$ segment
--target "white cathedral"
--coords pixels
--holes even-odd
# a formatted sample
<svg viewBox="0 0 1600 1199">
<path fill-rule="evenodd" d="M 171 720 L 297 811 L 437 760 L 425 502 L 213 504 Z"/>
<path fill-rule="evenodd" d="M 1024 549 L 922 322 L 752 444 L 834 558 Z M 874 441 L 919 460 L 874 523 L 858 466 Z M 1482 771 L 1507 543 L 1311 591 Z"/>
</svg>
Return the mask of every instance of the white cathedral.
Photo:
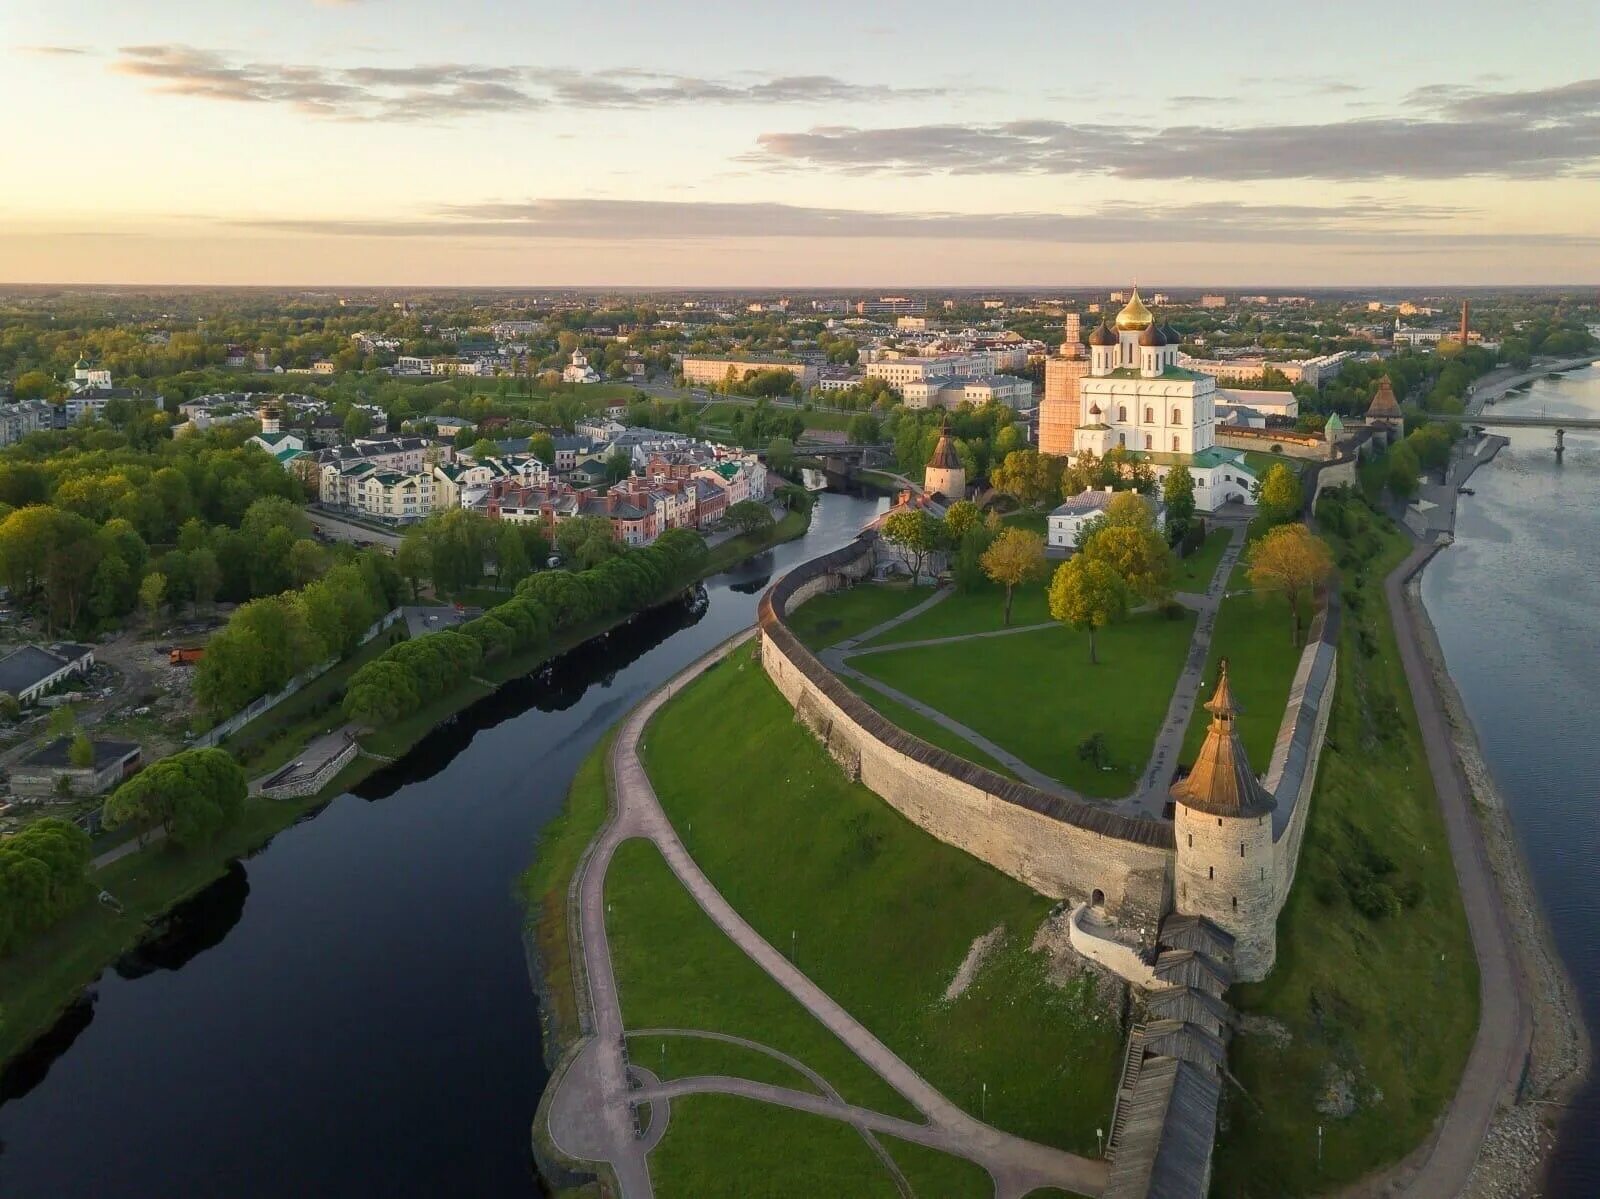
<svg viewBox="0 0 1600 1199">
<path fill-rule="evenodd" d="M 1134 288 L 1130 302 L 1116 315 L 1114 327 L 1102 322 L 1089 336 L 1089 370 L 1079 381 L 1079 404 L 1083 422 L 1075 428 L 1072 457 L 1089 452 L 1099 456 L 1120 447 L 1149 462 L 1160 480 L 1177 465 L 1187 467 L 1194 481 L 1196 509 L 1210 512 L 1235 499 L 1249 504 L 1256 479 L 1241 452 L 1215 445 L 1216 378 L 1177 366 L 1180 335 L 1159 325 Z"/>
</svg>

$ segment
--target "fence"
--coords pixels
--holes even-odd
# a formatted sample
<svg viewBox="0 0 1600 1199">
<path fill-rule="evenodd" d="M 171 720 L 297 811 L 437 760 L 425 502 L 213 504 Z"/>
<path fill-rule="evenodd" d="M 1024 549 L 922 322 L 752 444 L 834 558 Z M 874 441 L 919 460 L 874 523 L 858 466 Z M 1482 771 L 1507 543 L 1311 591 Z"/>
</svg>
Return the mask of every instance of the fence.
<svg viewBox="0 0 1600 1199">
<path fill-rule="evenodd" d="M 259 698 L 190 742 L 190 748 L 207 748 L 216 746 L 224 739 L 257 717 L 275 707 L 339 664 L 342 659 L 334 658 L 319 664 L 296 676 L 279 692 Z M 364 645 L 402 619 L 404 610 L 397 607 L 386 614 L 363 634 L 358 645 Z"/>
</svg>

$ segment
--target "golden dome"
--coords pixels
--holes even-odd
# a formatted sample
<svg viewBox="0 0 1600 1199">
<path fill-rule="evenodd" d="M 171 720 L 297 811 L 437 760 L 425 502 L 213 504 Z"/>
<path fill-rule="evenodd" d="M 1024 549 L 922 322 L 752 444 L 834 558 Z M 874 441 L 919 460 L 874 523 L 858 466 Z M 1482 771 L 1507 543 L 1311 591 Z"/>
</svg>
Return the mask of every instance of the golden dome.
<svg viewBox="0 0 1600 1199">
<path fill-rule="evenodd" d="M 1128 303 L 1118 314 L 1115 321 L 1116 329 L 1124 331 L 1139 331 L 1150 327 L 1153 323 L 1153 316 L 1141 299 L 1135 287 Z"/>
</svg>

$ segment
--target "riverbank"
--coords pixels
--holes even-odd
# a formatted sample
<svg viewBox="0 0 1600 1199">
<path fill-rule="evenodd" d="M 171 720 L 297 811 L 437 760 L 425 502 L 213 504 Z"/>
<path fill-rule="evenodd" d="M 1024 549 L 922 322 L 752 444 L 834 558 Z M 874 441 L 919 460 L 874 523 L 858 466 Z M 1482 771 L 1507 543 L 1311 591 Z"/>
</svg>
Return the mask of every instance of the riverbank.
<svg viewBox="0 0 1600 1199">
<path fill-rule="evenodd" d="M 1531 1046 L 1514 1101 L 1497 1112 L 1485 1135 L 1480 1155 L 1462 1195 L 1468 1199 L 1507 1199 L 1540 1193 L 1545 1162 L 1555 1146 L 1554 1116 L 1586 1078 L 1592 1053 L 1575 988 L 1561 959 L 1536 892 L 1504 798 L 1485 761 L 1474 725 L 1449 670 L 1433 624 L 1421 599 L 1421 569 L 1405 586 L 1405 606 L 1444 709 L 1454 752 L 1469 787 L 1472 806 L 1509 923 L 1532 1023 Z"/>
<path fill-rule="evenodd" d="M 0 1069 L 53 1027 L 58 1018 L 113 962 L 142 941 L 168 912 L 224 875 L 233 860 L 259 852 L 273 837 L 408 751 L 433 730 L 512 679 L 530 673 L 545 662 L 633 619 L 632 614 L 577 628 L 542 651 L 494 664 L 484 675 L 434 699 L 425 709 L 363 738 L 363 751 L 316 795 L 294 800 L 248 800 L 241 820 L 213 844 L 183 853 L 158 845 L 122 858 L 91 874 L 93 887 L 111 892 L 125 906 L 123 914 L 91 901 L 0 964 Z M 789 513 L 764 534 L 735 538 L 716 548 L 701 575 L 701 580 L 808 531 L 810 513 Z"/>
<path fill-rule="evenodd" d="M 1524 371 L 1517 371 L 1513 368 L 1500 368 L 1484 376 L 1470 386 L 1465 411 L 1467 415 L 1478 414 L 1487 404 L 1496 402 L 1511 390 L 1542 378 L 1549 374 L 1578 369 L 1596 362 L 1596 355 L 1592 353 L 1570 358 L 1550 360 L 1538 363 Z"/>
</svg>

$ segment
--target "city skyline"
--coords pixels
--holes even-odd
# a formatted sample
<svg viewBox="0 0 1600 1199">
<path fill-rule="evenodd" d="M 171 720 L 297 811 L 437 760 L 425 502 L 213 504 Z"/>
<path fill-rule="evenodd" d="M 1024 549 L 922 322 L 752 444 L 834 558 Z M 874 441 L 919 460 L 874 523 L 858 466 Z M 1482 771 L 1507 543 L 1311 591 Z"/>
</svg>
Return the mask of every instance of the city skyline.
<svg viewBox="0 0 1600 1199">
<path fill-rule="evenodd" d="M 1329 28 L 1308 31 L 1278 8 L 1250 3 L 1191 27 L 1180 6 L 1158 3 L 1106 18 L 1104 30 L 1056 6 L 1021 4 L 999 21 L 948 5 L 822 6 L 764 14 L 733 6 L 590 6 L 583 19 L 468 0 L 445 22 L 410 0 L 264 4 L 138 14 L 100 1 L 28 2 L 7 24 L 0 98 L 30 117 L 13 132 L 15 160 L 48 164 L 47 179 L 0 198 L 0 283 L 553 286 L 1076 286 L 1135 277 L 1152 286 L 1592 283 L 1600 256 L 1600 222 L 1590 198 L 1600 173 L 1600 84 L 1588 59 L 1600 14 L 1542 6 L 1510 16 L 1475 5 L 1347 6 Z"/>
</svg>

